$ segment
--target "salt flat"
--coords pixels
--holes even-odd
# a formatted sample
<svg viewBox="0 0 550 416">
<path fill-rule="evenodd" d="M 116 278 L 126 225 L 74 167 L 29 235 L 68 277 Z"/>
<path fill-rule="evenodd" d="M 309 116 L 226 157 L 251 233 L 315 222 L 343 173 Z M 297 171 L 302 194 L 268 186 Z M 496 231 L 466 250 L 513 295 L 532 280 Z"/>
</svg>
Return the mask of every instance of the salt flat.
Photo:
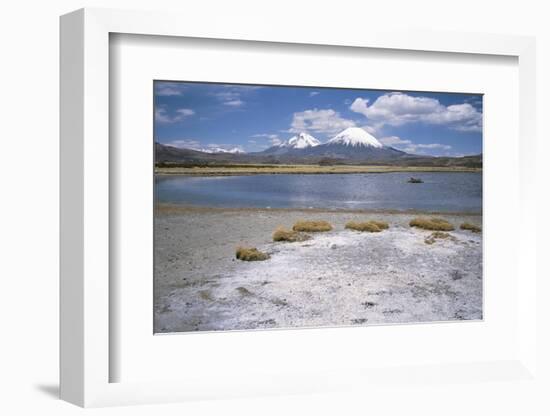
<svg viewBox="0 0 550 416">
<path fill-rule="evenodd" d="M 417 214 L 318 211 L 268 210 L 179 209 L 162 211 L 155 220 L 155 332 L 172 332 L 379 324 L 482 319 L 482 235 L 458 229 L 460 223 L 466 221 L 481 225 L 481 215 L 438 215 L 454 224 L 458 230 L 451 232 L 455 239 L 439 240 L 430 245 L 423 240 L 432 232 L 409 227 L 408 222 Z M 294 222 L 301 219 L 327 220 L 335 226 L 331 232 L 312 234 L 312 240 L 297 243 L 271 242 L 271 233 L 279 226 L 291 227 Z M 390 222 L 390 229 L 379 233 L 362 233 L 344 229 L 346 221 L 377 219 Z M 253 246 L 271 255 L 269 260 L 258 262 L 245 262 L 235 259 L 235 248 L 240 245 Z"/>
</svg>

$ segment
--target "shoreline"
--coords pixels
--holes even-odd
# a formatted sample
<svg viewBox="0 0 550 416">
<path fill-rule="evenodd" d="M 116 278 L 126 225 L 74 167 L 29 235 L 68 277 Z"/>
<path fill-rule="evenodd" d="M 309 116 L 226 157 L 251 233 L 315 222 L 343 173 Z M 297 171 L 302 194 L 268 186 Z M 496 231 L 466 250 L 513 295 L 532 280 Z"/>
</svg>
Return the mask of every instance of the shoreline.
<svg viewBox="0 0 550 416">
<path fill-rule="evenodd" d="M 431 173 L 435 172 L 452 173 L 482 173 L 482 168 L 454 167 L 434 167 L 388 166 L 372 166 L 350 165 L 329 166 L 309 165 L 258 165 L 244 166 L 233 167 L 227 166 L 222 166 L 218 167 L 214 166 L 202 167 L 197 166 L 187 167 L 155 167 L 154 170 L 155 175 L 179 175 L 202 176 L 230 176 L 268 174 L 349 174 L 384 173 Z"/>
<path fill-rule="evenodd" d="M 482 211 L 435 211 L 411 209 L 406 210 L 388 209 L 377 209 L 319 208 L 279 207 L 219 207 L 172 203 L 160 203 L 156 202 L 154 208 L 155 216 L 172 215 L 181 215 L 189 213 L 252 213 L 256 212 L 263 213 L 291 213 L 295 212 L 317 214 L 356 214 L 389 215 L 420 215 L 457 216 L 482 216 Z"/>
</svg>

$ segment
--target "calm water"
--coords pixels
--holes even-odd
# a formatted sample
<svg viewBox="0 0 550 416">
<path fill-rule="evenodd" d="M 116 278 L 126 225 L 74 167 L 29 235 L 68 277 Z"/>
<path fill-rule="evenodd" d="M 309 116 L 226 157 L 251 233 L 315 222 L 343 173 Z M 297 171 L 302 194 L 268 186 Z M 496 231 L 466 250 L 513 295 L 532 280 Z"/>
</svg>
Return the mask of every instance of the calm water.
<svg viewBox="0 0 550 416">
<path fill-rule="evenodd" d="M 157 202 L 179 203 L 193 205 L 221 207 L 321 208 L 340 209 L 382 209 L 469 212 L 481 212 L 482 204 L 482 173 L 438 173 L 420 173 L 413 175 L 422 179 L 424 184 L 407 184 L 410 173 L 356 174 L 322 174 L 308 175 L 286 174 L 212 177 L 160 176 L 155 177 Z"/>
</svg>

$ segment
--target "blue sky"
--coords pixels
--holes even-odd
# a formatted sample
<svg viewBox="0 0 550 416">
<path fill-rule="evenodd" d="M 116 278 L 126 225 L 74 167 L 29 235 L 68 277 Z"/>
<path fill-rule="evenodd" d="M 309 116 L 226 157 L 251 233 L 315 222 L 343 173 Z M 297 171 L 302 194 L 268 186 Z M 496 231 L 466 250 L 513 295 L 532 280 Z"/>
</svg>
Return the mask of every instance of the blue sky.
<svg viewBox="0 0 550 416">
<path fill-rule="evenodd" d="M 306 132 L 324 142 L 349 126 L 362 127 L 384 144 L 415 154 L 458 156 L 482 153 L 482 96 L 478 94 L 443 93 L 300 87 L 290 87 L 154 81 L 155 114 L 154 133 L 156 141 L 173 146 L 194 149 L 237 148 L 249 152 L 260 151 L 288 139 L 297 133 Z"/>
</svg>

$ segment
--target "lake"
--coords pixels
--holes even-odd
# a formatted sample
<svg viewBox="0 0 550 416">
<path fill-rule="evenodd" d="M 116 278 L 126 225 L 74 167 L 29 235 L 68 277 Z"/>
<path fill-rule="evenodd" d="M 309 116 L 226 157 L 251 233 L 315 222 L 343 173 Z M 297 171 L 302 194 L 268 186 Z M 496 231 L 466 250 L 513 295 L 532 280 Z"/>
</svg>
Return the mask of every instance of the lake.
<svg viewBox="0 0 550 416">
<path fill-rule="evenodd" d="M 339 174 L 288 174 L 202 177 L 178 175 L 155 175 L 155 189 L 157 202 L 217 207 L 294 208 L 357 209 L 373 209 L 412 210 L 450 212 L 467 212 L 480 213 L 482 208 L 482 173 L 448 172 L 414 173 L 414 176 L 422 179 L 425 183 L 415 184 L 406 183 L 412 173 L 401 172 L 395 173 Z"/>
</svg>

